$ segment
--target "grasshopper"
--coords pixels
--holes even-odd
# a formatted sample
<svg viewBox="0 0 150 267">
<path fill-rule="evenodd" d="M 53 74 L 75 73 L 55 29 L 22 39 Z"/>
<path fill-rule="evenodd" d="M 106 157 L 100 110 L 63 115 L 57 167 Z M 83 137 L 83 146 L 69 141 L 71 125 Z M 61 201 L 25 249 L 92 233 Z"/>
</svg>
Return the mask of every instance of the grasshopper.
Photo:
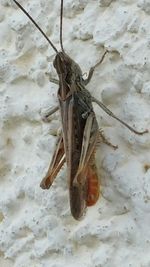
<svg viewBox="0 0 150 267">
<path fill-rule="evenodd" d="M 109 51 L 105 51 L 102 57 L 96 65 L 90 69 L 88 77 L 84 80 L 80 66 L 70 57 L 66 53 L 63 47 L 62 36 L 63 4 L 63 0 L 61 0 L 60 23 L 60 41 L 61 51 L 59 52 L 55 46 L 24 8 L 15 0 L 13 0 L 18 6 L 29 18 L 45 37 L 56 53 L 53 63 L 55 69 L 58 75 L 59 80 L 51 79 L 49 80 L 59 85 L 58 96 L 59 105 L 50 111 L 46 116 L 46 118 L 58 110 L 60 110 L 62 125 L 62 129 L 60 134 L 56 143 L 55 151 L 53 156 L 47 173 L 40 185 L 42 189 L 48 189 L 52 184 L 58 173 L 66 161 L 67 167 L 67 173 L 69 186 L 70 202 L 71 214 L 77 221 L 81 218 L 85 212 L 87 206 L 93 206 L 97 201 L 100 194 L 100 188 L 96 165 L 95 162 L 95 153 L 98 142 L 102 142 L 116 149 L 118 147 L 111 144 L 105 137 L 102 131 L 100 131 L 93 108 L 92 103 L 93 102 L 97 103 L 106 113 L 120 122 L 130 130 L 136 134 L 141 135 L 148 132 L 147 130 L 140 132 L 137 131 L 126 123 L 114 115 L 104 104 L 93 97 L 91 95 L 85 87 L 90 81 L 94 71 L 97 66 L 102 63 L 106 55 Z"/>
</svg>

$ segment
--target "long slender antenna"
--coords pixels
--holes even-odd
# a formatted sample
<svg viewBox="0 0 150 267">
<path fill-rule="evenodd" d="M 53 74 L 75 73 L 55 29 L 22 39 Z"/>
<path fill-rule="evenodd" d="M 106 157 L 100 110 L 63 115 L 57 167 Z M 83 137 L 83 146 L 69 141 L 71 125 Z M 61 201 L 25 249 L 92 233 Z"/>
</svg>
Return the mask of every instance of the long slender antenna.
<svg viewBox="0 0 150 267">
<path fill-rule="evenodd" d="M 63 29 L 62 31 L 63 23 L 63 0 L 61 0 L 61 4 L 60 17 L 60 44 L 62 52 L 64 52 L 63 43 L 62 39 L 62 35 Z"/>
<path fill-rule="evenodd" d="M 38 29 L 42 34 L 51 46 L 55 51 L 57 54 L 58 52 L 58 50 L 57 49 L 50 40 L 47 36 L 39 26 L 29 14 L 16 0 L 13 0 L 16 4 L 25 14 L 32 22 L 36 27 L 37 29 L 38 27 Z"/>
</svg>

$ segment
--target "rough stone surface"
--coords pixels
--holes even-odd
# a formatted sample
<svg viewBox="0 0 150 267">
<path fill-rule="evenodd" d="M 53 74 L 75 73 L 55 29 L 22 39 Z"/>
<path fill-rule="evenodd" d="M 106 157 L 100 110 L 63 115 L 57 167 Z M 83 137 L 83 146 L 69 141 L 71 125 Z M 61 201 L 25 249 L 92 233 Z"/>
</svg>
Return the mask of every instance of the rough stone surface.
<svg viewBox="0 0 150 267">
<path fill-rule="evenodd" d="M 56 78 L 52 63 L 55 53 L 43 37 L 27 18 L 17 7 L 13 1 L 7 0 L 1 0 L 0 5 L 0 149 L 0 266 L 5 267 L 77 267 L 150 267 L 150 261 L 150 133 L 140 136 L 134 134 L 103 112 L 98 106 L 94 105 L 99 125 L 104 131 L 108 139 L 114 144 L 118 144 L 118 150 L 115 151 L 103 144 L 98 145 L 96 158 L 101 186 L 101 197 L 96 205 L 88 209 L 86 215 L 82 221 L 77 222 L 70 216 L 69 199 L 66 167 L 62 168 L 50 190 L 44 192 L 39 186 L 40 182 L 46 173 L 52 156 L 57 133 L 61 125 L 59 113 L 53 115 L 50 122 L 43 122 L 40 112 L 57 104 L 57 92 L 58 86 L 50 83 L 45 73 L 49 72 Z M 106 48 L 111 51 L 106 57 L 102 65 L 97 68 L 91 82 L 87 87 L 93 96 L 102 101 L 116 114 L 138 130 L 150 129 L 150 33 L 149 20 L 150 6 L 149 1 L 133 0 L 108 1 L 66 0 L 64 4 L 64 20 L 63 31 L 64 47 L 68 54 L 78 62 L 84 73 L 99 60 Z M 20 0 L 21 4 L 26 8 L 55 44 L 59 48 L 59 19 L 60 1 L 44 0 Z"/>
</svg>

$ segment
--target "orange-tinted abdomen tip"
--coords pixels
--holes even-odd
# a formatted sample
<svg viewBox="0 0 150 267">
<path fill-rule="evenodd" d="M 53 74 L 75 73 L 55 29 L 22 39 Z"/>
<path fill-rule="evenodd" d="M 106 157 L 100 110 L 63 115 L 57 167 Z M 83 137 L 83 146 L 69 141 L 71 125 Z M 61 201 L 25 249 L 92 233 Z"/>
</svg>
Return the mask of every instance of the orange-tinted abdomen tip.
<svg viewBox="0 0 150 267">
<path fill-rule="evenodd" d="M 91 206 L 95 204 L 97 201 L 99 197 L 100 193 L 100 189 L 99 180 L 95 169 L 92 169 L 91 165 L 89 168 L 88 166 L 87 179 L 88 182 L 86 183 L 88 184 L 87 189 L 87 201 L 86 199 L 87 206 Z"/>
</svg>

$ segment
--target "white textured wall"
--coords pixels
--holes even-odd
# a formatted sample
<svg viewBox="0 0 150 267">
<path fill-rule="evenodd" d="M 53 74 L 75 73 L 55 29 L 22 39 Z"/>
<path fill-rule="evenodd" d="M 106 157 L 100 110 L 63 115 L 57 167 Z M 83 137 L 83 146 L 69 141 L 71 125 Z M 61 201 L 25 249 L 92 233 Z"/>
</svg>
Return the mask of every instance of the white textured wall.
<svg viewBox="0 0 150 267">
<path fill-rule="evenodd" d="M 39 186 L 40 182 L 47 170 L 52 155 L 57 132 L 60 125 L 60 117 L 58 112 L 53 116 L 50 123 L 43 122 L 39 110 L 54 106 L 57 102 L 57 87 L 48 81 L 45 72 L 49 71 L 55 76 L 55 72 L 52 66 L 54 52 L 41 35 L 11 0 L 1 0 L 0 5 L 0 134 L 0 257 L 0 266 L 35 267 L 150 267 L 150 168 L 150 133 L 143 136 L 137 136 L 106 115 L 99 107 L 95 106 L 95 110 L 99 124 L 113 144 L 118 144 L 119 148 L 115 151 L 103 144 L 97 149 L 97 163 L 101 184 L 102 196 L 94 207 L 88 209 L 86 216 L 82 221 L 78 222 L 73 219 L 70 214 L 66 173 L 66 168 L 62 169 L 51 189 L 44 192 Z M 66 50 L 80 65 L 85 73 L 98 61 L 104 50 L 103 47 L 116 51 L 108 55 L 102 65 L 98 67 L 91 82 L 88 87 L 92 95 L 100 99 L 119 116 L 139 130 L 150 129 L 150 0 L 120 0 L 116 1 L 106 0 L 89 1 L 85 0 L 64 0 L 64 45 Z M 21 4 L 25 7 L 51 38 L 57 47 L 59 42 L 59 0 L 20 0 Z"/>
</svg>

